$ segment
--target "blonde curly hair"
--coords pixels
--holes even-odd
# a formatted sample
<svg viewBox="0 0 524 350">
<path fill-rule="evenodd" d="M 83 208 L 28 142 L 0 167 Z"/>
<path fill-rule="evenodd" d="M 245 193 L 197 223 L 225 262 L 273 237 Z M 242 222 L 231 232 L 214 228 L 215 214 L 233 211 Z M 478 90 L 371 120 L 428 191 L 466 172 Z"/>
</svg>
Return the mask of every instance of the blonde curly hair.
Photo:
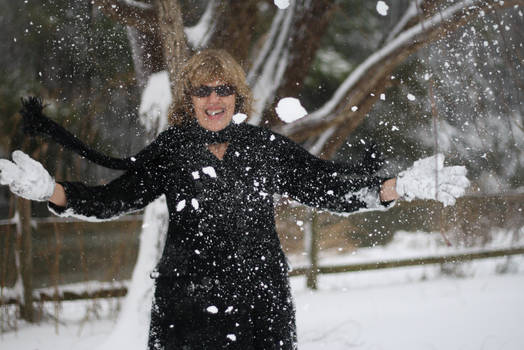
<svg viewBox="0 0 524 350">
<path fill-rule="evenodd" d="M 194 117 L 194 111 L 190 93 L 191 89 L 210 82 L 219 80 L 225 84 L 231 85 L 235 87 L 236 100 L 235 107 L 235 113 L 243 113 L 249 116 L 252 111 L 252 106 L 253 98 L 252 93 L 246 81 L 246 76 L 243 69 L 226 50 L 208 49 L 196 53 L 189 59 L 182 69 L 179 82 L 175 89 L 173 102 L 170 108 L 169 117 L 169 121 L 170 125 L 180 125 L 189 121 L 189 119 Z"/>
</svg>

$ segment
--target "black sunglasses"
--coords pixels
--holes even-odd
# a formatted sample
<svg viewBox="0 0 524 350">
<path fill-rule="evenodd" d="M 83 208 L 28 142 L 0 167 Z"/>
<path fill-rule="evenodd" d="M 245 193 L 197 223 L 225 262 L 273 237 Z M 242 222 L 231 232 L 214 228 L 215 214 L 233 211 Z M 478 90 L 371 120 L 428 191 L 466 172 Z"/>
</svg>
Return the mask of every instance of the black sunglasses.
<svg viewBox="0 0 524 350">
<path fill-rule="evenodd" d="M 212 91 L 215 91 L 218 96 L 223 97 L 229 96 L 235 93 L 236 90 L 234 86 L 230 85 L 219 85 L 215 87 L 205 86 L 207 85 L 202 85 L 198 87 L 196 87 L 191 89 L 191 95 L 198 97 L 207 97 L 211 95 Z"/>
</svg>

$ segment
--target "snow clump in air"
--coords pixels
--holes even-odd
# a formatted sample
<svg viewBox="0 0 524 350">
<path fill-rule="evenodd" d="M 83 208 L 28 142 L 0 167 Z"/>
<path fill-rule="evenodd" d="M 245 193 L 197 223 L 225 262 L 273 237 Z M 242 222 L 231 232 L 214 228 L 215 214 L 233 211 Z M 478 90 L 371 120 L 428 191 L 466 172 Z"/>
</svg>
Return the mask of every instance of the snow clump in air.
<svg viewBox="0 0 524 350">
<path fill-rule="evenodd" d="M 238 113 L 234 115 L 233 115 L 232 119 L 235 124 L 240 124 L 246 120 L 247 119 L 247 115 L 243 113 Z"/>
<path fill-rule="evenodd" d="M 213 314 L 217 314 L 218 313 L 218 309 L 217 307 L 212 305 L 212 306 L 207 307 L 206 311 Z"/>
<path fill-rule="evenodd" d="M 274 4 L 280 9 L 285 9 L 290 6 L 290 1 L 288 0 L 274 0 Z"/>
<path fill-rule="evenodd" d="M 212 166 L 202 167 L 202 172 L 213 178 L 215 178 L 217 177 L 215 169 Z"/>
<path fill-rule="evenodd" d="M 199 203 L 197 199 L 193 198 L 192 200 L 191 198 L 191 204 L 194 209 L 197 210 L 199 209 Z"/>
<path fill-rule="evenodd" d="M 407 94 L 407 96 L 408 100 L 413 101 L 417 100 L 416 99 L 416 97 L 412 94 L 411 93 Z"/>
<path fill-rule="evenodd" d="M 287 123 L 293 122 L 307 115 L 307 112 L 298 99 L 289 97 L 287 97 L 280 100 L 277 105 L 276 109 L 275 109 L 278 116 L 281 120 Z"/>
<path fill-rule="evenodd" d="M 387 16 L 389 8 L 389 6 L 383 1 L 378 1 L 376 7 L 377 12 L 381 15 L 383 16 Z"/>
<path fill-rule="evenodd" d="M 176 210 L 178 212 L 179 212 L 184 209 L 185 205 L 186 207 L 186 202 L 185 200 L 181 200 L 181 201 L 177 203 Z"/>
</svg>

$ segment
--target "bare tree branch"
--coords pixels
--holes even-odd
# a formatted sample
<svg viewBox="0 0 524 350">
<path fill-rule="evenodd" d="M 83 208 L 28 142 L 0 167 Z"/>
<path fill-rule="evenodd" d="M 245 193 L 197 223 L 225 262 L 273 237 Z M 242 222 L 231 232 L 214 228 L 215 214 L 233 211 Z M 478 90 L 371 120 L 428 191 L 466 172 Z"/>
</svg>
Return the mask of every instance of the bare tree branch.
<svg viewBox="0 0 524 350">
<path fill-rule="evenodd" d="M 447 8 L 424 21 L 404 31 L 394 39 L 372 55 L 353 71 L 335 93 L 332 99 L 321 108 L 303 119 L 279 129 L 279 131 L 290 136 L 297 141 L 317 137 L 332 126 L 336 126 L 335 131 L 326 141 L 320 153 L 325 157 L 330 158 L 347 138 L 364 119 L 378 97 L 390 84 L 390 76 L 393 70 L 409 56 L 424 46 L 437 39 L 445 36 L 464 25 L 482 11 L 489 12 L 497 9 L 510 7 L 518 4 L 522 5 L 524 0 L 517 0 L 500 2 L 495 0 L 486 1 L 464 0 Z"/>
<path fill-rule="evenodd" d="M 157 18 L 155 8 L 150 4 L 145 2 L 141 2 L 133 0 L 94 0 L 94 5 L 106 15 L 115 21 L 124 25 L 135 27 L 142 31 L 149 31 L 154 30 Z"/>
<path fill-rule="evenodd" d="M 205 11 L 200 18 L 197 24 L 191 27 L 186 27 L 185 32 L 189 43 L 192 49 L 198 49 L 203 47 L 207 47 L 210 40 L 216 31 L 217 22 L 219 21 L 220 16 L 217 12 L 219 5 L 219 0 L 210 0 L 208 3 Z"/>
<path fill-rule="evenodd" d="M 289 50 L 290 54 L 288 65 L 276 94 L 271 108 L 266 108 L 263 121 L 268 121 L 270 125 L 276 125 L 281 123 L 274 113 L 274 106 L 280 97 L 291 96 L 296 96 L 303 86 L 304 81 L 315 57 L 315 53 L 319 48 L 322 38 L 326 32 L 330 21 L 336 8 L 333 0 L 318 0 L 305 4 L 301 4 L 294 16 L 294 26 L 289 39 L 291 45 Z"/>
</svg>

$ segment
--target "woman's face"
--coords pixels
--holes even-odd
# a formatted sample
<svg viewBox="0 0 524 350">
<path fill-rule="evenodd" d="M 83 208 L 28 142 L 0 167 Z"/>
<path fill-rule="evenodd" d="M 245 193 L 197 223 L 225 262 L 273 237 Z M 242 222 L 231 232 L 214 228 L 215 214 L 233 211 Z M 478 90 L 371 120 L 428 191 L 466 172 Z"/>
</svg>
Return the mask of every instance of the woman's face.
<svg viewBox="0 0 524 350">
<path fill-rule="evenodd" d="M 195 96 L 195 93 L 191 96 L 196 118 L 201 127 L 211 131 L 218 131 L 223 129 L 230 124 L 234 113 L 236 97 L 235 93 L 225 96 L 219 96 L 215 90 L 211 90 L 210 96 Z M 222 81 L 218 80 L 219 81 L 210 82 L 202 85 L 213 88 L 216 87 L 221 87 L 222 95 L 225 93 L 229 93 L 228 87 Z M 194 87 L 198 89 L 200 87 Z"/>
</svg>

